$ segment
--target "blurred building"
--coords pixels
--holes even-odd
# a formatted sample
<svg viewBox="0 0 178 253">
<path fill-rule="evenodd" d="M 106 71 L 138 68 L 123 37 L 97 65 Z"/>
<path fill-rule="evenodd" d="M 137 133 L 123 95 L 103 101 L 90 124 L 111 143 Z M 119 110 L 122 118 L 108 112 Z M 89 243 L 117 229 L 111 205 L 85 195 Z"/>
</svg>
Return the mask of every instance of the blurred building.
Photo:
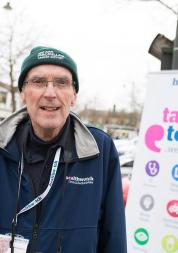
<svg viewBox="0 0 178 253">
<path fill-rule="evenodd" d="M 0 87 L 0 121 L 9 116 L 12 112 L 12 106 L 11 102 L 12 104 L 11 94 L 8 90 L 2 87 Z M 19 100 L 19 95 L 17 92 L 15 95 L 16 105 L 18 110 L 21 106 L 20 99 Z"/>
<path fill-rule="evenodd" d="M 115 111 L 105 111 L 90 109 L 86 109 L 86 108 L 78 113 L 82 120 L 85 122 L 89 123 L 102 128 L 114 138 L 132 138 L 138 134 L 140 122 L 141 112 L 137 112 Z"/>
</svg>

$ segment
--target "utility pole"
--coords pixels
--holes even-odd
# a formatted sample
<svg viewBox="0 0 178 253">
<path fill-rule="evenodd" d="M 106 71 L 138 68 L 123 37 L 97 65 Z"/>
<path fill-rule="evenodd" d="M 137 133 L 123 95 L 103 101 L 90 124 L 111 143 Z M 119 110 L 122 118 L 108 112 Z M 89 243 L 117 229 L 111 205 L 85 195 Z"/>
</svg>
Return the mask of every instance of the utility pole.
<svg viewBox="0 0 178 253">
<path fill-rule="evenodd" d="M 158 34 L 154 41 L 153 41 L 155 46 L 152 47 L 153 43 L 152 44 L 149 50 L 149 54 L 150 53 L 161 61 L 161 69 L 178 69 L 178 12 L 161 0 L 139 0 L 142 1 L 148 2 L 151 1 L 155 1 L 159 3 L 168 9 L 175 15 L 177 16 L 177 23 L 176 32 L 176 36 L 174 41 L 170 41 L 170 40 L 165 37 L 164 35 Z M 155 55 L 152 53 L 154 49 L 153 47 L 157 47 L 156 51 L 157 50 L 158 52 L 158 47 L 160 52 L 161 49 L 161 56 L 159 52 L 159 55 Z M 164 44 L 166 40 L 166 48 L 161 41 L 164 37 Z M 172 42 L 172 46 L 171 43 L 171 42 Z"/>
<path fill-rule="evenodd" d="M 178 69 L 178 15 L 177 17 L 177 21 L 176 36 L 174 42 L 173 53 L 172 68 L 173 69 Z"/>
<path fill-rule="evenodd" d="M 6 10 L 12 10 L 12 8 L 10 4 L 10 2 L 7 2 L 5 6 L 3 8 Z"/>
</svg>

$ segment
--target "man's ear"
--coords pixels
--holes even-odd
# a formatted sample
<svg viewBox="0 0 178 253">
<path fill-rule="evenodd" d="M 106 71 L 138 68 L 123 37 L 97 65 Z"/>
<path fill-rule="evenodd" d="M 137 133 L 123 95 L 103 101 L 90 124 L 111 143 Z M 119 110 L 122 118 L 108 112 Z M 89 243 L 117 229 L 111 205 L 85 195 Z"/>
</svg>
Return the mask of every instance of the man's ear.
<svg viewBox="0 0 178 253">
<path fill-rule="evenodd" d="M 21 100 L 24 106 L 26 103 L 25 94 L 23 90 L 22 90 L 20 94 Z"/>
<path fill-rule="evenodd" d="M 76 92 L 74 92 L 73 97 L 73 99 L 71 101 L 71 107 L 74 107 L 76 104 L 77 96 Z"/>
</svg>

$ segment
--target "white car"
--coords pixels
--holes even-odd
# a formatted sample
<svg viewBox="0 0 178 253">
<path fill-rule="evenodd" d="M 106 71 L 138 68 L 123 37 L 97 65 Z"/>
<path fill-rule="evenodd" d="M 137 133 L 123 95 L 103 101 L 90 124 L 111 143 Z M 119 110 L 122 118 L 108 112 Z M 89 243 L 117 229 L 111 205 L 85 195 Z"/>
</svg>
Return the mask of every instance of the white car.
<svg viewBox="0 0 178 253">
<path fill-rule="evenodd" d="M 115 138 L 114 143 L 118 152 L 119 156 L 127 155 L 128 156 L 134 156 L 136 151 L 137 141 L 138 143 L 138 137 L 136 137 L 132 139 L 116 139 Z"/>
<path fill-rule="evenodd" d="M 120 161 L 120 165 L 121 173 L 122 177 L 129 177 L 127 178 L 131 179 L 132 173 L 134 162 L 134 156 L 124 155 L 123 155 L 119 157 Z"/>
</svg>

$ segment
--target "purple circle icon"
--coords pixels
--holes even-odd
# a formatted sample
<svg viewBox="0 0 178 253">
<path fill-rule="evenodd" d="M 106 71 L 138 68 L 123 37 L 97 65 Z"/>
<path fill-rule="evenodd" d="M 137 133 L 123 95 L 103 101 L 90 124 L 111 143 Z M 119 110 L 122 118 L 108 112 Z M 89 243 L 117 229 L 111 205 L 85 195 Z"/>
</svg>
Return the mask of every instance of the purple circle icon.
<svg viewBox="0 0 178 253">
<path fill-rule="evenodd" d="M 159 172 L 159 163 L 157 161 L 153 160 L 150 161 L 146 164 L 145 169 L 147 174 L 152 177 L 156 176 Z"/>
</svg>

